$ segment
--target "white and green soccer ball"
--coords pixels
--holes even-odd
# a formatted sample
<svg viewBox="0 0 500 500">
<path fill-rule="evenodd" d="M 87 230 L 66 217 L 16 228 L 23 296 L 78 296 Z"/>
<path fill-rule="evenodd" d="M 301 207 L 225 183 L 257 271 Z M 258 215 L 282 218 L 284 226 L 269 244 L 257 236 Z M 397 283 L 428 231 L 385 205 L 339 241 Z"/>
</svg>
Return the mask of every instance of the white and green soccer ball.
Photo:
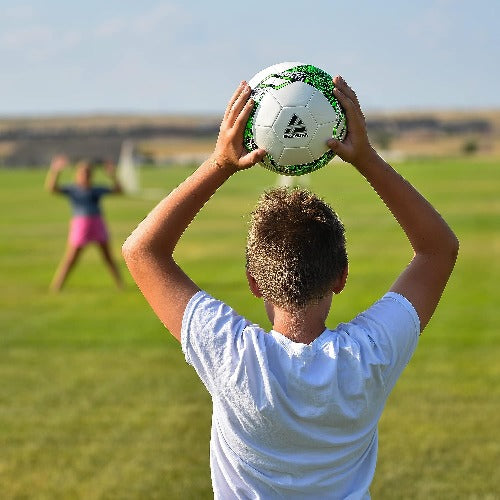
<svg viewBox="0 0 500 500">
<path fill-rule="evenodd" d="M 265 149 L 267 153 L 261 163 L 264 167 L 283 175 L 300 175 L 314 171 L 324 166 L 336 155 L 326 145 L 328 139 L 335 138 L 341 141 L 345 138 L 347 132 L 345 113 L 333 93 L 334 85 L 330 75 L 317 67 L 297 62 L 285 62 L 268 67 L 256 74 L 249 82 L 255 104 L 246 126 L 244 137 L 245 148 L 250 151 L 260 148 Z"/>
</svg>

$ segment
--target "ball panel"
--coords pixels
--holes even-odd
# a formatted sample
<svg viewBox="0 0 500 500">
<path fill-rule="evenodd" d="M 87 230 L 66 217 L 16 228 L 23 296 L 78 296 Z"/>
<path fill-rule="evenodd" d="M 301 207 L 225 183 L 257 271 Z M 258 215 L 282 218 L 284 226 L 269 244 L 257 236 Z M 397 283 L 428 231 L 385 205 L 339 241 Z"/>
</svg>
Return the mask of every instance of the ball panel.
<svg viewBox="0 0 500 500">
<path fill-rule="evenodd" d="M 308 147 L 284 147 L 283 152 L 279 158 L 279 164 L 284 166 L 299 165 L 305 164 L 315 161 Z"/>
<path fill-rule="evenodd" d="M 286 107 L 282 108 L 273 126 L 274 130 L 276 134 L 286 147 L 299 147 L 306 146 L 314 135 L 318 126 L 316 122 L 305 106 L 300 107 Z"/>
<path fill-rule="evenodd" d="M 335 122 L 337 119 L 337 115 L 335 110 L 330 104 L 327 98 L 323 94 L 321 91 L 317 91 L 312 97 L 308 103 L 307 108 L 311 113 L 314 117 L 314 118 L 320 125 L 331 122 Z"/>
<path fill-rule="evenodd" d="M 319 126 L 311 140 L 308 146 L 309 149 L 313 158 L 317 158 L 321 157 L 324 153 L 328 151 L 329 149 L 326 143 L 327 140 L 333 137 L 333 130 L 336 122 L 328 122 L 330 123 L 325 123 Z"/>
<path fill-rule="evenodd" d="M 296 82 L 289 83 L 279 88 L 270 88 L 269 91 L 282 106 L 306 106 L 315 93 L 317 92 L 315 88 L 303 82 L 298 81 Z"/>
<path fill-rule="evenodd" d="M 261 101 L 257 106 L 254 117 L 254 122 L 255 126 L 260 126 L 271 127 L 274 123 L 281 110 L 281 106 L 269 92 L 263 96 Z"/>
<path fill-rule="evenodd" d="M 267 127 L 255 126 L 254 133 L 255 141 L 258 148 L 263 148 L 270 155 L 275 159 L 279 159 L 283 151 L 284 145 L 276 135 L 272 127 Z"/>
</svg>

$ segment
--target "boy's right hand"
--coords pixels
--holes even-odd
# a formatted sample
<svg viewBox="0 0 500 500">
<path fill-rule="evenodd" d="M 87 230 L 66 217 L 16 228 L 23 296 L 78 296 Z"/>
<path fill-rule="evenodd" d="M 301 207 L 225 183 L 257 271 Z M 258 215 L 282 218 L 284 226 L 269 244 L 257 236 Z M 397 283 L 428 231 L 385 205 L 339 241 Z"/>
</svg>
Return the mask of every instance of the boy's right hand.
<svg viewBox="0 0 500 500">
<path fill-rule="evenodd" d="M 251 152 L 247 152 L 243 144 L 243 138 L 245 127 L 255 102 L 250 98 L 251 88 L 246 82 L 242 82 L 238 87 L 234 93 L 228 104 L 221 124 L 218 138 L 214 152 L 211 158 L 219 168 L 229 169 L 232 173 L 236 171 L 248 168 L 262 160 L 266 152 L 262 148 Z"/>
<path fill-rule="evenodd" d="M 377 154 L 370 144 L 367 134 L 365 119 L 355 92 L 348 86 L 341 76 L 337 76 L 332 79 L 335 86 L 334 91 L 335 96 L 345 110 L 347 122 L 347 135 L 343 142 L 335 139 L 330 139 L 327 143 L 330 149 L 335 153 L 343 160 L 355 166 L 357 166 Z"/>
</svg>

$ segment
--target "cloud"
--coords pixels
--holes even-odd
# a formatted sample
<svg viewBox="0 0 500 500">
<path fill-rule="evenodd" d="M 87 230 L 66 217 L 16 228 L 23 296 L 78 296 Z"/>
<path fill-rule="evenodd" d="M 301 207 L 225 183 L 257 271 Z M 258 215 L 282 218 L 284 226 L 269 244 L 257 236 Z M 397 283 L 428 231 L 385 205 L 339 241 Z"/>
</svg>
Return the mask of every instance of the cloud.
<svg viewBox="0 0 500 500">
<path fill-rule="evenodd" d="M 123 36 L 130 37 L 140 36 L 143 37 L 147 35 L 149 39 L 153 38 L 159 35 L 164 36 L 169 34 L 174 35 L 189 21 L 190 17 L 188 13 L 182 6 L 170 3 L 163 3 L 153 6 L 148 10 L 141 11 L 138 15 L 131 13 L 126 16 L 118 16 L 105 19 L 98 23 L 92 33 L 99 38 L 110 38 Z M 147 43 L 147 38 L 142 42 Z"/>
<path fill-rule="evenodd" d="M 48 26 L 31 26 L 12 29 L 3 33 L 0 37 L 0 45 L 12 50 L 23 50 L 27 48 L 39 46 L 42 44 L 50 43 L 54 37 L 52 31 Z"/>
<path fill-rule="evenodd" d="M 190 16 L 182 6 L 171 3 L 158 3 L 147 9 L 136 8 L 117 15 L 116 10 L 104 18 L 97 17 L 92 28 L 92 18 L 86 23 L 82 23 L 77 20 L 82 14 L 80 9 L 73 11 L 71 20 L 64 17 L 46 16 L 46 12 L 36 11 L 30 6 L 9 7 L 0 20 L 0 54 L 15 66 L 23 62 L 55 64 L 57 58 L 68 58 L 73 52 L 87 60 L 93 55 L 97 59 L 104 59 L 109 52 L 108 57 L 116 57 L 116 52 L 125 52 L 137 47 L 146 55 L 174 40 L 189 22 Z M 94 47 L 102 48 L 103 52 L 94 52 Z"/>
<path fill-rule="evenodd" d="M 126 32 L 128 27 L 127 19 L 119 18 L 111 18 L 104 21 L 98 24 L 94 30 L 94 35 L 100 38 L 111 38 L 115 36 L 120 35 Z"/>
<path fill-rule="evenodd" d="M 6 20 L 13 21 L 20 20 L 24 20 L 31 19 L 34 14 L 34 9 L 31 5 L 21 4 L 19 5 L 14 5 L 8 6 L 2 9 L 2 17 Z"/>
<path fill-rule="evenodd" d="M 436 0 L 426 7 L 419 10 L 419 12 L 408 25 L 408 35 L 414 39 L 422 48 L 431 49 L 439 48 L 457 29 L 456 8 L 456 4 L 447 0 Z"/>
<path fill-rule="evenodd" d="M 176 27 L 179 23 L 187 18 L 186 13 L 180 5 L 168 3 L 162 3 L 155 6 L 151 9 L 143 13 L 133 20 L 132 27 L 133 31 L 139 34 L 147 34 L 153 31 L 171 29 Z"/>
<path fill-rule="evenodd" d="M 3 33 L 0 37 L 0 54 L 3 52 L 6 57 L 15 66 L 28 63 L 44 64 L 49 62 L 63 54 L 68 54 L 76 46 L 81 43 L 83 37 L 80 33 L 67 30 L 62 32 L 46 25 L 31 25 L 24 27 L 14 28 Z"/>
</svg>

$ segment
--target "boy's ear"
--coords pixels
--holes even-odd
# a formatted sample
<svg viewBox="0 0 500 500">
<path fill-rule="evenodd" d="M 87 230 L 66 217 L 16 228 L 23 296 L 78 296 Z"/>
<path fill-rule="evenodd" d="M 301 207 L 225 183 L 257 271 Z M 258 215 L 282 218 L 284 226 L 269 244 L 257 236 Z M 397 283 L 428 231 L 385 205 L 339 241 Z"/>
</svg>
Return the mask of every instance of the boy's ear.
<svg viewBox="0 0 500 500">
<path fill-rule="evenodd" d="M 250 274 L 247 269 L 246 274 L 250 290 L 255 297 L 260 298 L 262 297 L 262 294 L 256 281 L 251 274 Z"/>
<path fill-rule="evenodd" d="M 337 294 L 341 293 L 345 286 L 347 280 L 348 274 L 348 265 L 346 265 L 340 277 L 336 280 L 332 289 L 335 294 Z"/>
</svg>

